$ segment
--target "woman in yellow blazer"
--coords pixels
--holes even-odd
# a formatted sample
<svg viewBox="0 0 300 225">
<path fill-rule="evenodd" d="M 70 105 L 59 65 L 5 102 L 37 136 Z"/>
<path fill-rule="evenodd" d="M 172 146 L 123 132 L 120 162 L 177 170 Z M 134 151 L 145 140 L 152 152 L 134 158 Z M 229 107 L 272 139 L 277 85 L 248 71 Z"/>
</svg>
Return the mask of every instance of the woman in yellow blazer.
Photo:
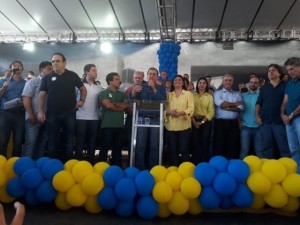
<svg viewBox="0 0 300 225">
<path fill-rule="evenodd" d="M 198 79 L 196 87 L 196 93 L 194 93 L 194 102 L 195 106 L 194 115 L 192 118 L 192 122 L 193 126 L 192 127 L 193 155 L 193 161 L 196 165 L 200 162 L 207 162 L 210 158 L 209 146 L 210 144 L 210 139 L 212 128 L 212 120 L 215 114 L 215 111 L 213 97 L 209 92 L 209 86 L 206 78 L 203 77 Z"/>
<path fill-rule="evenodd" d="M 181 75 L 177 75 L 173 79 L 170 92 L 167 97 L 166 115 L 165 120 L 165 125 L 167 132 L 168 145 L 170 151 L 169 158 L 171 165 L 177 166 L 180 162 L 179 158 L 179 154 L 181 154 L 181 162 L 189 161 L 189 146 L 191 135 L 191 118 L 194 112 L 194 101 L 192 92 L 186 90 L 183 77 Z"/>
</svg>

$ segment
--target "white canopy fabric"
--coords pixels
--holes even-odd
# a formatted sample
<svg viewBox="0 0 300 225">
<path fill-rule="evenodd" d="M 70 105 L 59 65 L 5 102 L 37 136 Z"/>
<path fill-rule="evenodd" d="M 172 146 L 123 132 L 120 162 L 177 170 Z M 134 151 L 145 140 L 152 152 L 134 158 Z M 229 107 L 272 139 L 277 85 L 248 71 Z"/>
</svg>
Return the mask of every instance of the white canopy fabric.
<svg viewBox="0 0 300 225">
<path fill-rule="evenodd" d="M 170 0 L 0 0 L 0 42 L 19 41 L 79 41 L 104 40 L 127 41 L 158 41 L 162 40 L 193 41 L 221 39 L 273 38 L 300 38 L 300 0 Z"/>
</svg>

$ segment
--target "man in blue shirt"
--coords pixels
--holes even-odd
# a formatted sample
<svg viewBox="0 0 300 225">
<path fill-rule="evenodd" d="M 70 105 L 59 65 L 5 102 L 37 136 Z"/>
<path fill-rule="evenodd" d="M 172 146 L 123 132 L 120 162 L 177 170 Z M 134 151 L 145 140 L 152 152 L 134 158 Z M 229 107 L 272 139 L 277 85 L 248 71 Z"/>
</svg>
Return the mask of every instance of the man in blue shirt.
<svg viewBox="0 0 300 225">
<path fill-rule="evenodd" d="M 255 155 L 260 156 L 259 152 L 260 150 L 260 142 L 258 128 L 259 127 L 256 121 L 255 114 L 255 107 L 259 92 L 258 87 L 259 89 L 259 78 L 255 77 L 252 77 L 249 82 L 249 92 L 245 93 L 242 94 L 242 98 L 244 106 L 244 108 L 242 112 L 241 113 L 241 122 L 242 126 L 241 135 L 241 149 L 240 158 L 242 159 L 248 155 L 249 153 L 251 143 L 253 143 L 254 147 Z"/>
<path fill-rule="evenodd" d="M 238 121 L 239 113 L 243 108 L 243 103 L 240 94 L 237 92 L 232 90 L 233 82 L 234 80 L 232 74 L 225 74 L 222 79 L 223 89 L 219 90 L 214 93 L 214 102 L 216 106 L 216 111 L 214 125 L 213 151 L 213 155 L 220 155 L 231 159 L 234 158 L 239 158 L 240 152 L 240 133 Z"/>
<path fill-rule="evenodd" d="M 0 81 L 0 102 L 1 100 L 0 109 L 0 155 L 7 156 L 7 148 L 11 132 L 12 132 L 13 136 L 13 147 L 12 156 L 20 156 L 23 142 L 24 138 L 24 133 L 25 125 L 24 121 L 25 111 L 21 101 L 21 95 L 26 82 L 22 77 L 23 65 L 21 61 L 15 60 L 10 64 L 10 68 L 12 71 L 12 76 L 6 79 Z M 14 102 L 17 104 L 8 104 Z"/>
<path fill-rule="evenodd" d="M 145 156 L 146 144 L 148 143 L 150 144 L 149 151 L 149 168 L 151 168 L 159 163 L 159 127 L 139 127 L 137 131 L 137 135 L 135 157 L 135 165 L 137 168 L 142 170 L 146 168 L 145 161 Z M 131 99 L 144 100 L 166 100 L 166 95 L 165 86 L 157 84 L 158 76 L 158 70 L 155 68 L 149 68 L 147 74 L 148 78 L 148 82 L 142 84 L 142 90 L 138 92 L 134 93 L 130 93 L 129 96 Z M 150 125 L 159 125 L 159 111 L 152 111 L 146 110 L 144 111 L 140 111 L 139 116 L 146 118 L 150 118 Z M 149 137 L 150 141 L 146 141 Z"/>
<path fill-rule="evenodd" d="M 27 81 L 23 90 L 22 97 L 24 106 L 26 111 L 25 118 L 25 141 L 23 149 L 22 156 L 32 157 L 33 159 L 37 159 L 44 156 L 45 151 L 46 153 L 47 139 L 46 126 L 38 120 L 38 100 L 39 92 L 42 80 L 46 76 L 52 72 L 52 63 L 48 61 L 44 61 L 40 63 L 39 68 L 40 73 L 38 77 L 31 79 Z"/>
<path fill-rule="evenodd" d="M 260 89 L 260 93 L 256 105 L 256 118 L 257 122 L 260 127 L 261 138 L 262 142 L 262 153 L 261 157 L 266 158 L 275 158 L 274 145 L 274 140 L 276 141 L 279 151 L 281 157 L 289 157 L 290 153 L 287 141 L 287 137 L 285 127 L 280 115 L 281 111 L 280 107 L 283 100 L 286 83 L 280 80 L 283 75 L 283 72 L 280 66 L 276 64 L 272 64 L 268 66 L 268 77 L 270 82 L 266 84 Z"/>
<path fill-rule="evenodd" d="M 292 79 L 287 84 L 285 91 L 284 99 L 281 106 L 281 117 L 286 126 L 287 137 L 289 146 L 291 153 L 291 157 L 296 161 L 299 166 L 300 164 L 300 90 L 300 58 L 293 57 L 286 60 L 285 64 L 287 71 Z"/>
</svg>

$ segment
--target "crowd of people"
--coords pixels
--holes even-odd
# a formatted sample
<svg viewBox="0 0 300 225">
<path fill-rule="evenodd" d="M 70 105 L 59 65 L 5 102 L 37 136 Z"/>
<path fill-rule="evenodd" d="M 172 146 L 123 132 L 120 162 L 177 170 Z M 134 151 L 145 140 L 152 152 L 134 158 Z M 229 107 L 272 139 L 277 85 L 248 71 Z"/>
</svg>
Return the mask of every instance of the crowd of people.
<svg viewBox="0 0 300 225">
<path fill-rule="evenodd" d="M 281 66 L 272 63 L 267 67 L 268 81 L 263 84 L 258 76 L 252 73 L 247 84 L 239 91 L 233 91 L 234 77 L 230 73 L 222 76 L 222 86 L 217 90 L 211 83 L 211 76 L 200 77 L 195 85 L 191 82 L 188 74 L 178 75 L 169 80 L 166 71 L 159 71 L 153 67 L 149 68 L 145 76 L 143 71 L 135 71 L 133 75 L 133 84 L 124 91 L 120 91 L 121 79 L 118 73 L 112 72 L 106 76 L 107 88 L 103 88 L 97 80 L 97 67 L 93 64 L 84 65 L 84 73 L 81 79 L 75 72 L 66 69 L 66 57 L 60 52 L 52 54 L 52 61 L 44 61 L 39 64 L 39 76 L 27 81 L 21 76 L 24 69 L 22 62 L 17 60 L 13 61 L 5 73 L 5 78 L 0 80 L 0 154 L 6 156 L 11 132 L 13 139 L 12 156 L 28 156 L 36 159 L 45 155 L 65 161 L 74 158 L 81 160 L 85 159 L 92 163 L 108 160 L 108 151 L 111 150 L 111 164 L 125 166 L 122 161 L 123 137 L 125 133 L 129 152 L 132 130 L 132 105 L 129 100 L 153 100 L 166 101 L 164 116 L 164 145 L 167 153 L 163 163 L 176 166 L 185 161 L 196 163 L 208 161 L 212 156 L 220 155 L 230 159 L 243 158 L 250 154 L 254 154 L 262 158 L 291 157 L 300 165 L 300 58 L 291 57 L 284 64 L 291 79 L 286 81 Z M 139 126 L 137 130 L 134 165 L 140 169 L 151 168 L 159 163 L 159 127 Z M 146 109 L 139 112 L 139 119 L 153 125 L 160 125 L 160 112 Z M 95 157 L 95 144 L 100 133 L 101 143 L 99 157 Z"/>
</svg>

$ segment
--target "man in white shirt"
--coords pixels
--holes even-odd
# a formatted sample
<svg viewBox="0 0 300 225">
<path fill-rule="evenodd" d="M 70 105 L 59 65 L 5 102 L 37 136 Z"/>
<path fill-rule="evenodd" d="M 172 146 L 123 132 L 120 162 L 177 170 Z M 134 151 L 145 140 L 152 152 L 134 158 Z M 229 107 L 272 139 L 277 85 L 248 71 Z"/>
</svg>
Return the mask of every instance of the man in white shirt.
<svg viewBox="0 0 300 225">
<path fill-rule="evenodd" d="M 84 145 L 86 142 L 87 150 L 87 159 L 92 165 L 95 161 L 95 145 L 97 132 L 98 128 L 99 118 L 99 94 L 102 90 L 101 85 L 96 82 L 97 74 L 97 70 L 95 64 L 87 64 L 84 68 L 83 83 L 87 91 L 87 96 L 84 105 L 77 110 L 76 115 L 76 144 L 75 155 L 77 159 L 82 160 L 83 158 L 83 151 Z M 80 94 L 78 90 L 78 99 L 80 98 Z"/>
</svg>

